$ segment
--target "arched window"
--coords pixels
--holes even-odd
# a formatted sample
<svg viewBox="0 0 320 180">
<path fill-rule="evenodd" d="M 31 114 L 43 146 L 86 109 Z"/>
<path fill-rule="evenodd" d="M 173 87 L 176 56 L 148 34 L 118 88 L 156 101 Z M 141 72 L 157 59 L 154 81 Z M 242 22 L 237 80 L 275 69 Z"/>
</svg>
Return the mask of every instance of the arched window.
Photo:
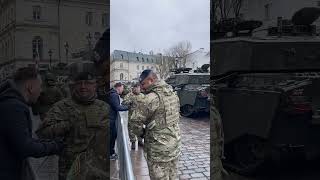
<svg viewBox="0 0 320 180">
<path fill-rule="evenodd" d="M 123 80 L 124 75 L 122 74 L 124 73 L 120 73 L 120 80 Z"/>
<path fill-rule="evenodd" d="M 41 16 L 41 7 L 39 6 L 33 6 L 33 19 L 36 20 L 40 20 Z"/>
<path fill-rule="evenodd" d="M 42 59 L 43 55 L 42 57 L 43 53 L 43 41 L 41 37 L 38 36 L 34 38 L 32 42 L 32 48 L 33 56 L 34 60 L 36 58 Z"/>
<path fill-rule="evenodd" d="M 123 59 L 123 54 L 121 54 L 121 58 Z"/>
</svg>

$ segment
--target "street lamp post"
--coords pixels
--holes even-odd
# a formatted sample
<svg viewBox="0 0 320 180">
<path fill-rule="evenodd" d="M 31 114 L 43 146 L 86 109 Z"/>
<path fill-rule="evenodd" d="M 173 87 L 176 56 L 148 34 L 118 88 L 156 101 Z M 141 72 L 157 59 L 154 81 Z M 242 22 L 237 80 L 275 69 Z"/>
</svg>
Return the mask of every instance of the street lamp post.
<svg viewBox="0 0 320 180">
<path fill-rule="evenodd" d="M 89 54 L 91 58 L 92 53 L 91 50 L 92 52 L 91 46 L 91 42 L 92 38 L 91 33 L 88 33 L 87 37 L 86 35 L 86 38 L 88 42 Z"/>
<path fill-rule="evenodd" d="M 48 51 L 48 52 L 50 60 L 50 64 L 49 67 L 51 70 L 52 64 L 52 55 L 53 53 L 51 49 Z"/>
<path fill-rule="evenodd" d="M 65 42 L 64 47 L 65 47 L 66 57 L 66 62 L 68 65 L 68 58 L 69 46 L 68 42 Z"/>
</svg>

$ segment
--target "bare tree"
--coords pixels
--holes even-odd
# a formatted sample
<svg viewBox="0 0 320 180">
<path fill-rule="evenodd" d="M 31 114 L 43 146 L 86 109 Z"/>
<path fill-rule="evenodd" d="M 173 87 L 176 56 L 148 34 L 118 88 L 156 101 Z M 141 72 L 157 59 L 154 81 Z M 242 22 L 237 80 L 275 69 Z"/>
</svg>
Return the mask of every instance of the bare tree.
<svg viewBox="0 0 320 180">
<path fill-rule="evenodd" d="M 159 74 L 162 79 L 166 79 L 170 74 L 171 69 L 174 69 L 175 65 L 175 59 L 172 57 L 160 54 L 158 60 L 158 70 Z"/>
<path fill-rule="evenodd" d="M 240 16 L 241 9 L 243 4 L 243 0 L 212 0 L 215 1 L 212 5 L 213 15 L 214 20 L 216 23 L 218 19 L 223 20 L 230 18 L 230 12 L 233 12 L 233 14 L 235 18 L 239 18 Z"/>
<path fill-rule="evenodd" d="M 229 18 L 229 15 L 232 8 L 232 3 L 231 1 L 233 0 L 216 0 L 216 4 L 217 8 L 219 11 L 219 13 L 221 20 L 224 20 Z"/>
<path fill-rule="evenodd" d="M 243 4 L 243 0 L 232 0 L 232 7 L 234 15 L 236 19 L 240 18 L 240 12 Z"/>
<path fill-rule="evenodd" d="M 175 58 L 178 60 L 176 63 L 179 63 L 174 65 L 176 65 L 176 67 L 186 67 L 187 61 L 189 60 L 187 56 L 190 52 L 192 48 L 191 42 L 189 41 L 182 41 L 173 46 L 169 49 L 165 51 L 165 54 L 170 57 Z M 177 65 L 179 64 L 179 66 Z"/>
</svg>

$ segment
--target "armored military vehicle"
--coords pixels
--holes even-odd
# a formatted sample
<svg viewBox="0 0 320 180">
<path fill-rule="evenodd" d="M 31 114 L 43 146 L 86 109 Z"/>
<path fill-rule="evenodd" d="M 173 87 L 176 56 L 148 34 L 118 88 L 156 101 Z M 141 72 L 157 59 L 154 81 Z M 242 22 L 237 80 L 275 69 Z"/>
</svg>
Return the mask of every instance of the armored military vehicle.
<svg viewBox="0 0 320 180">
<path fill-rule="evenodd" d="M 294 159 L 299 157 L 305 160 L 310 160 L 320 156 L 320 151 L 320 92 L 320 37 L 315 35 L 314 26 L 310 24 L 299 24 L 294 19 L 283 27 L 283 20 L 279 17 L 277 26 L 266 29 L 268 35 L 259 37 L 251 36 L 240 36 L 227 38 L 224 36 L 211 41 L 212 62 L 211 91 L 214 95 L 214 99 L 222 119 L 224 134 L 224 154 L 226 158 L 224 162 L 224 166 L 243 174 L 253 173 L 267 161 L 282 165 L 285 160 Z M 305 8 L 300 11 L 309 11 Z M 297 12 L 294 17 L 297 18 Z"/>
<path fill-rule="evenodd" d="M 190 69 L 181 68 L 174 70 L 175 74 L 169 77 L 166 82 L 172 86 L 177 93 L 179 97 L 180 101 L 180 111 L 182 116 L 189 117 L 199 112 L 209 112 L 208 89 L 210 81 L 210 73 L 189 73 Z"/>
</svg>

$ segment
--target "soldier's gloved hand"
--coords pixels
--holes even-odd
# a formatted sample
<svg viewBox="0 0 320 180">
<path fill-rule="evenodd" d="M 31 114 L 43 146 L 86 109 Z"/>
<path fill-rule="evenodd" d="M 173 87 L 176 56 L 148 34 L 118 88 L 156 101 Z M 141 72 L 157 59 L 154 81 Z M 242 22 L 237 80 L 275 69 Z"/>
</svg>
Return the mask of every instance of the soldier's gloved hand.
<svg viewBox="0 0 320 180">
<path fill-rule="evenodd" d="M 57 155 L 61 154 L 64 147 L 64 144 L 63 139 L 59 138 L 57 138 L 53 140 L 50 144 L 50 145 L 52 149 L 51 148 L 51 153 Z"/>
</svg>

